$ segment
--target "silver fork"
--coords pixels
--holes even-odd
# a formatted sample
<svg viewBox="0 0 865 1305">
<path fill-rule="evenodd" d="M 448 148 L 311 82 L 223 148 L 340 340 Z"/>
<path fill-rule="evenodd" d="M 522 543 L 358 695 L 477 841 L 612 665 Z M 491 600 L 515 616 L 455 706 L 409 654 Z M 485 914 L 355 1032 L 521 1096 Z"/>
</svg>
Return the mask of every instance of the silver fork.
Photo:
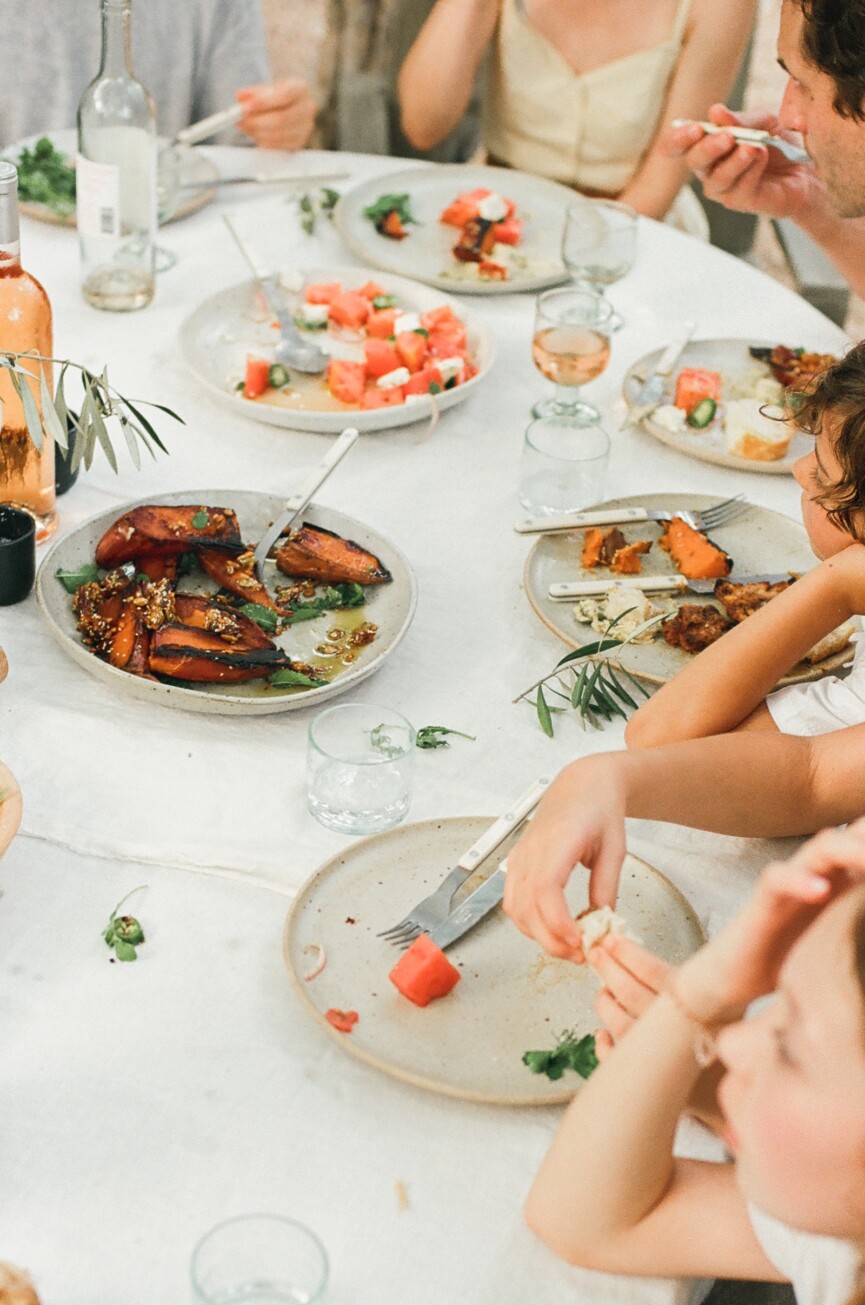
<svg viewBox="0 0 865 1305">
<path fill-rule="evenodd" d="M 514 830 L 525 821 L 540 800 L 550 783 L 549 777 L 542 777 L 530 786 L 467 850 L 437 888 L 408 911 L 398 923 L 377 935 L 397 946 L 405 946 L 422 933 L 428 931 L 444 921 L 450 912 L 452 899 L 456 891 L 487 857 L 491 855 Z"/>
<path fill-rule="evenodd" d="M 655 521 L 667 522 L 675 517 L 683 520 L 694 529 L 702 531 L 714 530 L 729 524 L 751 507 L 744 495 L 738 494 L 702 509 L 686 510 L 658 510 L 635 507 L 608 508 L 585 512 L 575 512 L 536 518 L 526 518 L 514 525 L 516 532 L 521 534 L 552 533 L 597 526 Z"/>
</svg>

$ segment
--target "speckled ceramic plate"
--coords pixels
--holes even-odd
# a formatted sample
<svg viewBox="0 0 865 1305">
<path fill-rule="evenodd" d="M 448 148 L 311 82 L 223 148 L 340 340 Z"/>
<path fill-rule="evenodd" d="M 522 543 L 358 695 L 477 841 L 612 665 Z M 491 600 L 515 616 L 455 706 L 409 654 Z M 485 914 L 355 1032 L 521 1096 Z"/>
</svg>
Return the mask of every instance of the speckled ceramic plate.
<svg viewBox="0 0 865 1305">
<path fill-rule="evenodd" d="M 254 282 L 246 281 L 210 296 L 185 319 L 179 333 L 185 361 L 198 380 L 216 397 L 231 407 L 236 414 L 278 427 L 337 435 L 350 423 L 362 432 L 387 430 L 430 419 L 435 411 L 443 411 L 466 400 L 484 380 L 493 362 L 494 352 L 491 336 L 481 321 L 455 304 L 454 310 L 466 326 L 469 348 L 478 373 L 467 382 L 433 396 L 419 396 L 402 405 L 367 410 L 349 407 L 328 394 L 324 377 L 293 377 L 298 390 L 248 401 L 237 392 L 237 384 L 243 377 L 248 353 L 268 355 L 277 338 L 268 314 L 263 314 L 256 304 Z M 443 294 L 396 276 L 383 277 L 374 270 L 332 267 L 311 269 L 304 274 L 305 284 L 339 281 L 347 288 L 357 288 L 374 279 L 408 312 L 423 313 L 451 302 Z M 330 331 L 312 333 L 313 339 L 329 356 L 363 361 L 362 343 Z"/>
<path fill-rule="evenodd" d="M 357 843 L 324 864 L 300 890 L 287 916 L 283 952 L 295 989 L 311 1015 L 345 1051 L 399 1079 L 445 1095 L 494 1104 L 545 1105 L 568 1100 L 582 1081 L 572 1074 L 555 1083 L 526 1069 L 521 1058 L 525 1050 L 551 1048 L 564 1028 L 592 1033 L 598 1024 L 592 1009 L 598 983 L 587 968 L 551 958 L 516 929 L 499 908 L 448 950 L 449 959 L 462 971 L 462 980 L 447 997 L 420 1009 L 399 994 L 387 977 L 400 952 L 377 936 L 434 887 L 494 818 L 468 817 L 410 824 Z M 626 857 L 617 909 L 650 949 L 676 965 L 705 941 L 700 922 L 683 896 L 664 876 L 636 857 Z M 356 1010 L 360 1018 L 350 1035 L 334 1031 L 323 1015 L 331 1007 Z M 567 892 L 573 913 L 587 906 L 587 878 L 577 872 Z M 477 887 L 515 840 L 515 835 L 460 889 L 462 895 Z M 324 947 L 328 964 L 312 982 L 303 980 L 315 961 L 315 943 Z"/>
<path fill-rule="evenodd" d="M 375 623 L 379 628 L 376 640 L 360 649 L 357 659 L 322 687 L 296 690 L 271 688 L 265 680 L 227 686 L 161 682 L 130 674 L 96 657 L 83 643 L 77 631 L 71 597 L 55 577 L 58 569 L 74 571 L 93 560 L 95 545 L 109 525 L 124 512 L 143 503 L 206 504 L 231 508 L 237 513 L 244 541 L 258 541 L 285 503 L 278 496 L 239 491 L 207 490 L 162 494 L 121 505 L 88 520 L 55 543 L 42 561 L 36 580 L 36 596 L 50 632 L 67 654 L 88 672 L 129 697 L 191 711 L 230 715 L 260 715 L 304 709 L 346 692 L 379 669 L 401 641 L 413 617 L 416 601 L 416 584 L 412 570 L 403 554 L 376 532 L 356 520 L 329 508 L 309 507 L 302 519 L 348 537 L 379 557 L 394 577 L 391 583 L 368 587 L 365 606 L 352 610 L 351 616 Z M 323 613 L 319 618 L 290 627 L 274 639 L 280 647 L 300 661 L 323 664 L 313 649 L 339 620 L 338 613 Z M 183 585 L 212 593 L 217 586 L 196 572 Z"/>
<path fill-rule="evenodd" d="M 715 421 L 702 430 L 672 431 L 653 419 L 651 414 L 640 423 L 642 427 L 662 443 L 698 460 L 745 471 L 770 474 L 790 474 L 794 462 L 813 448 L 813 439 L 803 434 L 795 433 L 784 458 L 769 462 L 743 458 L 727 451 L 727 440 L 724 425 L 724 407 L 722 398 Z M 729 393 L 730 384 L 762 364 L 750 357 L 749 346 L 772 348 L 781 341 L 734 339 L 700 339 L 688 343 L 667 384 L 663 403 L 672 403 L 677 375 L 682 368 L 702 368 L 721 373 L 724 380 L 722 396 Z M 663 349 L 658 349 L 642 357 L 629 368 L 623 380 L 623 394 L 630 408 L 633 404 L 642 382 L 659 360 Z M 766 376 L 772 375 L 765 364 L 762 369 Z"/>
<path fill-rule="evenodd" d="M 211 201 L 215 194 L 215 184 L 219 177 L 218 169 L 212 161 L 192 147 L 178 147 L 176 155 L 180 162 L 179 181 L 184 188 L 178 201 L 167 216 L 160 221 L 162 225 L 182 219 L 199 210 Z M 77 148 L 77 135 L 73 129 L 41 133 L 16 143 L 3 150 L 3 157 L 15 162 L 22 149 L 33 147 L 42 136 L 48 136 L 55 148 L 65 154 L 70 161 L 74 160 Z M 75 212 L 65 215 L 59 214 L 45 204 L 21 200 L 20 212 L 39 221 L 75 228 L 76 223 Z"/>
<path fill-rule="evenodd" d="M 580 563 L 585 531 L 538 536 L 528 556 L 524 572 L 524 588 L 529 601 L 542 622 L 572 648 L 598 638 L 590 625 L 576 621 L 573 602 L 555 602 L 547 596 L 551 584 L 606 577 L 626 581 L 601 568 L 585 570 Z M 729 524 L 711 532 L 711 539 L 734 559 L 734 571 L 741 575 L 809 571 L 816 563 L 802 524 L 766 508 L 752 506 Z M 622 664 L 649 682 L 664 683 L 691 661 L 691 655 L 666 643 L 659 634 L 650 644 L 629 644 L 622 654 Z M 718 500 L 716 496 L 670 493 L 610 499 L 595 507 L 634 506 L 672 511 L 707 507 Z M 850 646 L 814 665 L 801 663 L 779 683 L 786 684 L 814 680 L 836 670 L 852 658 L 854 648 Z M 647 595 L 655 607 L 672 613 L 685 603 L 712 603 L 712 597 L 686 593 Z M 668 574 L 676 571 L 670 555 L 655 545 L 642 560 L 644 574 Z M 630 543 L 642 538 L 657 541 L 663 524 L 650 522 L 620 527 Z"/>
<path fill-rule="evenodd" d="M 334 211 L 334 221 L 341 238 L 355 254 L 377 268 L 414 278 L 449 293 L 491 295 L 540 290 L 566 282 L 570 277 L 561 260 L 560 248 L 566 208 L 574 202 L 574 192 L 559 183 L 511 169 L 460 164 L 416 167 L 365 180 L 343 194 Z M 525 267 L 513 270 L 507 281 L 469 281 L 456 278 L 461 266 L 450 252 L 458 236 L 456 229 L 439 222 L 440 212 L 459 195 L 484 186 L 517 203 L 517 214 L 524 221 L 523 237 L 516 251 L 527 262 Z M 380 235 L 363 210 L 387 193 L 407 193 L 418 224 L 409 227 L 410 235 L 401 241 Z"/>
</svg>

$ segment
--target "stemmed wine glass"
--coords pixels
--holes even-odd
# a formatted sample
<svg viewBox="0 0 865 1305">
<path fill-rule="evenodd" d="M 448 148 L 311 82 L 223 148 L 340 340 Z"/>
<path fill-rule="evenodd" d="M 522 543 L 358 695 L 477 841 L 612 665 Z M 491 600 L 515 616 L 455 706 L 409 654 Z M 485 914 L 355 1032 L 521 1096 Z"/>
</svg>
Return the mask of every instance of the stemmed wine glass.
<svg viewBox="0 0 865 1305">
<path fill-rule="evenodd" d="M 636 251 L 637 213 L 632 207 L 619 201 L 582 199 L 567 208 L 562 243 L 562 258 L 577 283 L 592 288 L 602 295 L 607 287 L 626 275 L 633 265 Z M 621 316 L 613 310 L 610 329 L 617 330 L 624 324 Z"/>
<path fill-rule="evenodd" d="M 580 387 L 604 372 L 610 357 L 611 307 L 605 297 L 588 289 L 564 288 L 545 292 L 537 300 L 531 357 L 539 371 L 556 386 L 555 397 L 537 402 L 532 409 L 534 417 L 553 417 L 568 420 L 571 424 L 587 426 L 600 421 L 599 410 L 580 398 Z"/>
</svg>

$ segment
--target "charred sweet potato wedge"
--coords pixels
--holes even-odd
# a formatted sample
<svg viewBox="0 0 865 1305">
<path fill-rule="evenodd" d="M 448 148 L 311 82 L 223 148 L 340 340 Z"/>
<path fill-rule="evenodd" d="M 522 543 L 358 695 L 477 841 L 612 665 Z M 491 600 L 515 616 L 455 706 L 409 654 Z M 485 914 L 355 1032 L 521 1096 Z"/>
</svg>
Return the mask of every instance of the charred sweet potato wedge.
<svg viewBox="0 0 865 1305">
<path fill-rule="evenodd" d="M 299 579 L 309 579 L 331 584 L 342 583 L 356 583 L 362 585 L 372 585 L 391 581 L 391 574 L 377 557 L 354 542 L 322 528 L 304 522 L 299 529 L 291 530 L 276 552 L 276 566 L 287 575 Z"/>
<path fill-rule="evenodd" d="M 162 580 L 167 580 L 173 584 L 177 578 L 178 556 L 151 556 L 135 558 L 135 563 L 137 574 L 146 576 L 150 581 L 156 583 Z"/>
<path fill-rule="evenodd" d="M 144 617 L 145 613 L 147 584 L 136 578 L 130 579 L 123 570 L 115 570 L 101 580 L 81 586 L 76 592 L 73 603 L 79 630 L 85 642 L 102 658 L 114 666 L 138 674 L 147 674 L 146 655 L 148 636 Z"/>
<path fill-rule="evenodd" d="M 205 546 L 232 554 L 243 552 L 243 545 L 235 513 L 230 509 L 200 505 L 142 505 L 122 515 L 107 530 L 96 545 L 95 560 L 100 567 L 111 568 L 139 558 L 170 557 Z"/>
<path fill-rule="evenodd" d="M 178 623 L 216 635 L 227 648 L 240 651 L 275 647 L 262 628 L 247 616 L 206 595 L 177 593 L 175 597 L 175 610 Z"/>
<path fill-rule="evenodd" d="M 289 615 L 291 610 L 278 606 L 267 590 L 257 579 L 254 569 L 254 555 L 251 549 L 235 557 L 216 549 L 203 548 L 198 551 L 198 560 L 205 573 L 225 590 L 242 598 L 245 602 L 261 604 L 280 615 Z"/>
<path fill-rule="evenodd" d="M 269 646 L 252 649 L 238 649 L 229 645 L 217 634 L 183 625 L 166 624 L 154 633 L 151 640 L 149 660 L 151 671 L 156 674 L 200 683 L 226 683 L 247 681 L 268 676 L 275 670 L 294 667 L 292 659 L 268 641 Z"/>
<path fill-rule="evenodd" d="M 674 517 L 667 523 L 659 541 L 660 547 L 670 553 L 678 571 L 688 579 L 722 579 L 731 572 L 733 560 L 702 533 L 695 530 L 680 518 Z"/>
</svg>

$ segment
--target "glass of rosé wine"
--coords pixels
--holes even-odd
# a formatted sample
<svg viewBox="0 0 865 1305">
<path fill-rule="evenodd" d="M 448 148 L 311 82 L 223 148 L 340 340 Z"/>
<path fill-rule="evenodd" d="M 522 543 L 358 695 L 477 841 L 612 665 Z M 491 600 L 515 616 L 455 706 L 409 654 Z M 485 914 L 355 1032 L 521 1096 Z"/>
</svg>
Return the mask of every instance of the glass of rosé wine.
<svg viewBox="0 0 865 1305">
<path fill-rule="evenodd" d="M 564 288 L 545 292 L 537 299 L 532 346 L 533 362 L 543 376 L 555 384 L 554 397 L 537 402 L 532 409 L 534 417 L 555 417 L 582 426 L 593 425 L 601 419 L 598 409 L 581 398 L 580 390 L 582 386 L 602 373 L 609 362 L 612 309 L 605 297 L 589 289 Z"/>
</svg>

